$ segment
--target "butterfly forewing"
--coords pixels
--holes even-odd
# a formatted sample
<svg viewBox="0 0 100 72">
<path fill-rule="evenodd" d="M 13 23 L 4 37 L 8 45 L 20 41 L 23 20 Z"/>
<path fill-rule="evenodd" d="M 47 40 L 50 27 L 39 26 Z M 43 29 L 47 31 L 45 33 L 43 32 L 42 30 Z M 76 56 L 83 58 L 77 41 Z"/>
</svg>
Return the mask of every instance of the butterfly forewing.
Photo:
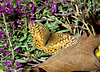
<svg viewBox="0 0 100 72">
<path fill-rule="evenodd" d="M 29 23 L 29 25 L 28 26 L 33 37 L 33 42 L 35 47 L 41 50 L 43 50 L 44 46 L 45 46 L 45 42 L 46 42 L 50 34 L 49 30 L 45 27 L 36 23 Z"/>
</svg>

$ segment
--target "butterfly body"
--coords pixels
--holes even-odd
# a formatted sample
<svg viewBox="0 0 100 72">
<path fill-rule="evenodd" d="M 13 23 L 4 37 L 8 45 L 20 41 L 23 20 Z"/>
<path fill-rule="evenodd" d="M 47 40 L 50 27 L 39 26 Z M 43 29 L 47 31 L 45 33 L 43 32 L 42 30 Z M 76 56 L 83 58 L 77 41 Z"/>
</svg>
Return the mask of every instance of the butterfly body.
<svg viewBox="0 0 100 72">
<path fill-rule="evenodd" d="M 55 54 L 61 50 L 62 48 L 66 48 L 77 43 L 77 40 L 73 37 L 69 35 L 62 33 L 57 33 L 51 32 L 45 27 L 36 23 L 30 23 L 29 26 L 28 26 L 33 37 L 33 43 L 36 48 L 42 50 L 47 53 L 51 55 Z"/>
</svg>

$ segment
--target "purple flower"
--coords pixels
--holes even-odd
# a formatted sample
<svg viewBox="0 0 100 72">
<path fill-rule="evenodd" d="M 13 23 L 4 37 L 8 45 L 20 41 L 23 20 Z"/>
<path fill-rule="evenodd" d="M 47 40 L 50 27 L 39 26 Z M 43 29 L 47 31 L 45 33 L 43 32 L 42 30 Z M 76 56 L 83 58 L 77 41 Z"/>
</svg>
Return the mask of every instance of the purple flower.
<svg viewBox="0 0 100 72">
<path fill-rule="evenodd" d="M 10 72 L 10 69 L 6 69 L 6 72 Z"/>
<path fill-rule="evenodd" d="M 13 7 L 12 9 L 10 9 L 13 14 L 14 9 Z"/>
<path fill-rule="evenodd" d="M 3 14 L 6 15 L 6 12 L 4 11 L 3 10 Z"/>
<path fill-rule="evenodd" d="M 10 67 L 10 63 L 7 61 L 5 61 L 4 65 L 5 63 L 6 67 Z"/>
<path fill-rule="evenodd" d="M 13 7 L 10 3 L 8 6 L 9 9 L 13 9 Z"/>
<path fill-rule="evenodd" d="M 14 60 L 15 59 L 10 59 L 10 61 L 13 65 Z"/>
<path fill-rule="evenodd" d="M 12 2 L 12 0 L 8 0 L 10 1 L 11 4 Z"/>
<path fill-rule="evenodd" d="M 21 13 L 21 10 L 17 9 L 16 8 L 17 13 Z"/>
<path fill-rule="evenodd" d="M 54 3 L 53 5 L 54 9 L 57 9 L 57 5 Z"/>
<path fill-rule="evenodd" d="M 11 14 L 11 10 L 7 10 L 8 14 Z"/>
<path fill-rule="evenodd" d="M 13 69 L 13 72 L 17 72 L 17 70 L 15 69 Z"/>
<path fill-rule="evenodd" d="M 10 52 L 9 52 L 4 53 L 8 56 L 9 54 L 10 56 Z"/>
<path fill-rule="evenodd" d="M 22 21 L 19 21 L 18 19 L 17 24 L 22 24 Z"/>
<path fill-rule="evenodd" d="M 7 6 L 7 2 L 4 2 L 4 5 Z"/>
<path fill-rule="evenodd" d="M 31 19 L 30 18 L 29 22 L 34 23 L 35 21 Z"/>
<path fill-rule="evenodd" d="M 26 17 L 27 15 L 25 13 L 21 16 Z"/>
<path fill-rule="evenodd" d="M 16 28 L 14 24 L 11 26 L 14 28 Z"/>
<path fill-rule="evenodd" d="M 8 62 L 6 65 L 6 67 L 10 67 L 10 63 Z"/>
<path fill-rule="evenodd" d="M 18 13 L 21 13 L 21 10 L 17 10 Z"/>
<path fill-rule="evenodd" d="M 0 11 L 0 15 L 2 15 L 2 13 Z"/>
<path fill-rule="evenodd" d="M 20 48 L 18 48 L 14 51 L 19 52 Z"/>
<path fill-rule="evenodd" d="M 16 62 L 16 65 L 20 67 L 23 65 L 18 62 Z"/>
<path fill-rule="evenodd" d="M 0 52 L 5 52 L 5 50 L 4 49 L 0 49 Z"/>
<path fill-rule="evenodd" d="M 0 31 L 1 33 L 2 29 L 0 29 Z"/>
<path fill-rule="evenodd" d="M 7 47 L 7 43 L 5 42 L 3 43 L 4 47 Z"/>
<path fill-rule="evenodd" d="M 5 58 L 5 56 L 2 56 L 2 58 Z"/>
<path fill-rule="evenodd" d="M 2 33 L 0 36 L 2 37 L 6 36 Z"/>
<path fill-rule="evenodd" d="M 1 6 L 0 10 L 3 11 L 5 10 L 5 6 Z"/>
<path fill-rule="evenodd" d="M 97 1 L 95 1 L 95 6 L 97 6 Z"/>
<path fill-rule="evenodd" d="M 19 5 L 19 1 L 16 1 L 16 5 Z"/>
<path fill-rule="evenodd" d="M 21 28 L 17 27 L 17 31 L 18 30 Z"/>
<path fill-rule="evenodd" d="M 4 39 L 5 34 L 4 36 L 3 32 L 0 36 L 0 38 Z"/>
<path fill-rule="evenodd" d="M 34 7 L 33 8 L 32 6 L 31 11 L 34 12 Z"/>
<path fill-rule="evenodd" d="M 25 10 L 28 8 L 26 6 L 22 6 L 22 9 Z"/>
<path fill-rule="evenodd" d="M 34 12 L 35 5 L 33 4 L 28 5 L 30 6 L 32 12 Z"/>
<path fill-rule="evenodd" d="M 30 3 L 29 6 L 30 8 L 34 5 Z"/>
<path fill-rule="evenodd" d="M 20 69 L 19 72 L 22 72 L 22 69 Z"/>
<path fill-rule="evenodd" d="M 6 64 L 10 62 L 6 61 L 3 63 Z"/>
<path fill-rule="evenodd" d="M 98 12 L 99 11 L 96 7 L 95 11 Z"/>
<path fill-rule="evenodd" d="M 54 13 L 55 9 L 51 8 L 50 9 L 51 13 Z"/>
</svg>

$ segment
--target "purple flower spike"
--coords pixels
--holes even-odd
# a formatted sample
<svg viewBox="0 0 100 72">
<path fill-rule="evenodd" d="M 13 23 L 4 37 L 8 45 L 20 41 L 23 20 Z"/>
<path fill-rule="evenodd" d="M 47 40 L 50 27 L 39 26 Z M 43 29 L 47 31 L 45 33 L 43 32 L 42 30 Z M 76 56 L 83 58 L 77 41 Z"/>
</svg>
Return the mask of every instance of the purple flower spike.
<svg viewBox="0 0 100 72">
<path fill-rule="evenodd" d="M 6 69 L 6 72 L 10 72 L 10 69 Z"/>
<path fill-rule="evenodd" d="M 23 65 L 18 62 L 16 62 L 16 65 L 20 67 Z"/>
<path fill-rule="evenodd" d="M 4 53 L 8 56 L 9 54 L 10 56 L 10 52 L 9 52 Z"/>
<path fill-rule="evenodd" d="M 17 70 L 15 69 L 13 69 L 13 72 L 17 72 Z"/>
<path fill-rule="evenodd" d="M 22 72 L 22 69 L 20 69 L 19 72 Z"/>
<path fill-rule="evenodd" d="M 25 10 L 28 8 L 26 6 L 22 6 L 22 9 Z"/>
<path fill-rule="evenodd" d="M 5 42 L 3 43 L 4 47 L 7 47 L 7 43 Z"/>
</svg>

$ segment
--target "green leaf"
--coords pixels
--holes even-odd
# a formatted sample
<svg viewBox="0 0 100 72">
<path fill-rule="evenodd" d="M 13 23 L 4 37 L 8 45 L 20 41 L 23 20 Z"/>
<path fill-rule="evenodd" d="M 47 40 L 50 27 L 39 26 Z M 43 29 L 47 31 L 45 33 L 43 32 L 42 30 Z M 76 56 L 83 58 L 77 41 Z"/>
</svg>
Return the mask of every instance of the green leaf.
<svg viewBox="0 0 100 72">
<path fill-rule="evenodd" d="M 4 45 L 2 44 L 0 44 L 0 47 Z"/>
<path fill-rule="evenodd" d="M 20 43 L 16 45 L 14 49 L 15 50 L 20 47 L 21 47 L 22 43 Z"/>
<path fill-rule="evenodd" d="M 18 59 L 14 61 L 17 61 L 15 62 L 23 63 L 27 62 L 27 61 L 20 59 Z"/>
<path fill-rule="evenodd" d="M 49 18 L 55 20 L 55 17 L 53 16 L 48 16 Z"/>
<path fill-rule="evenodd" d="M 71 31 L 67 29 L 68 30 L 61 30 L 55 33 L 61 33 Z"/>
<path fill-rule="evenodd" d="M 25 46 L 27 51 L 29 50 L 27 42 L 25 42 Z"/>
<path fill-rule="evenodd" d="M 30 52 L 36 49 L 35 47 L 32 47 L 30 51 Z"/>
<path fill-rule="evenodd" d="M 26 39 L 26 37 L 22 37 L 19 41 L 22 41 Z"/>
</svg>

